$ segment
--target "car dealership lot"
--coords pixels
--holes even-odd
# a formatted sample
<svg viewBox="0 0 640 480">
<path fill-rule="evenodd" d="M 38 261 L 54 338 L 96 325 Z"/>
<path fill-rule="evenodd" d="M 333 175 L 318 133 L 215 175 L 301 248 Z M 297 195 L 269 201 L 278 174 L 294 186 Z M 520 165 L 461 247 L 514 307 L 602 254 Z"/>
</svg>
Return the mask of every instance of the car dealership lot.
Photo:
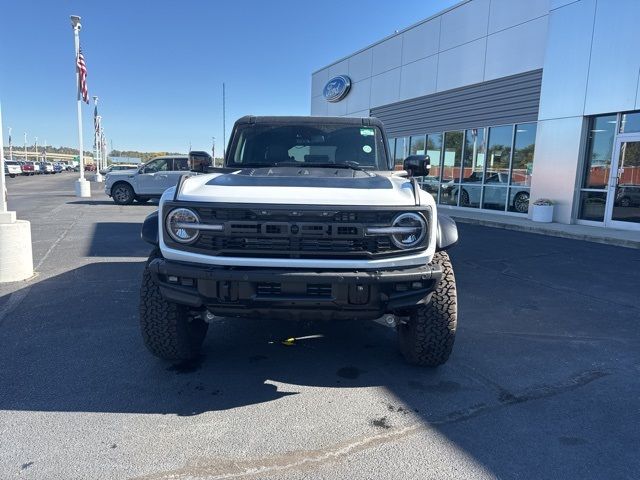
<svg viewBox="0 0 640 480">
<path fill-rule="evenodd" d="M 143 263 L 150 248 L 139 239 L 140 221 L 156 208 L 152 205 L 115 206 L 102 192 L 102 184 L 94 184 L 91 200 L 73 197 L 74 174 L 8 181 L 9 207 L 31 222 L 36 277 L 29 282 L 0 286 L 0 476 L 41 479 L 96 478 L 414 478 L 638 478 L 640 441 L 640 344 L 638 288 L 640 281 L 640 251 L 462 224 L 460 245 L 451 251 L 459 286 L 460 314 L 458 338 L 450 362 L 435 371 L 406 366 L 396 348 L 394 331 L 383 322 L 295 323 L 266 318 L 217 320 L 211 327 L 200 360 L 179 366 L 162 363 L 144 350 L 137 326 L 137 295 Z M 298 337 L 292 346 L 280 343 L 287 337 Z"/>
</svg>

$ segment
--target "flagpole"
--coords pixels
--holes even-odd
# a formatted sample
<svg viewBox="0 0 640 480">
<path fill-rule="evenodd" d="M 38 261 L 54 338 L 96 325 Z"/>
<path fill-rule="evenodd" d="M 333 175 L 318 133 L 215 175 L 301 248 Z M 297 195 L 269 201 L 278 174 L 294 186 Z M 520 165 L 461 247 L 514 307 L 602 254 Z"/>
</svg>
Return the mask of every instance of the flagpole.
<svg viewBox="0 0 640 480">
<path fill-rule="evenodd" d="M 94 163 L 96 170 L 94 180 L 97 182 L 102 182 L 103 180 L 102 176 L 100 172 L 101 166 L 100 137 L 99 139 L 100 122 L 100 118 L 97 114 L 98 97 L 93 95 L 94 105 L 94 145 L 95 149 L 94 158 Z"/>
<path fill-rule="evenodd" d="M 81 28 L 80 17 L 73 15 L 70 17 L 74 33 L 74 39 L 76 60 L 75 64 L 76 72 L 77 102 L 78 133 L 79 143 L 79 163 L 80 177 L 75 186 L 76 197 L 91 197 L 90 184 L 86 181 L 84 173 L 83 141 L 82 120 L 82 100 L 80 92 L 80 82 L 78 66 L 78 61 L 80 49 L 79 32 Z"/>
</svg>

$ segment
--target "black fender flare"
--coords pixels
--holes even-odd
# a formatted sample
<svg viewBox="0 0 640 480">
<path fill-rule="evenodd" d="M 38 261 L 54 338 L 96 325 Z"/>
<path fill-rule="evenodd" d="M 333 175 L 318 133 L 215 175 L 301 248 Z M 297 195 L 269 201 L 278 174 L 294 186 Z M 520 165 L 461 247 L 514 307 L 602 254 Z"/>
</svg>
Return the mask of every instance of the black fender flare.
<svg viewBox="0 0 640 480">
<path fill-rule="evenodd" d="M 436 251 L 443 251 L 455 246 L 458 242 L 458 230 L 455 221 L 449 216 L 438 214 L 437 223 Z"/>
<path fill-rule="evenodd" d="M 155 246 L 159 246 L 158 216 L 158 210 L 148 215 L 145 219 L 142 226 L 141 232 L 141 236 L 142 240 Z"/>
</svg>

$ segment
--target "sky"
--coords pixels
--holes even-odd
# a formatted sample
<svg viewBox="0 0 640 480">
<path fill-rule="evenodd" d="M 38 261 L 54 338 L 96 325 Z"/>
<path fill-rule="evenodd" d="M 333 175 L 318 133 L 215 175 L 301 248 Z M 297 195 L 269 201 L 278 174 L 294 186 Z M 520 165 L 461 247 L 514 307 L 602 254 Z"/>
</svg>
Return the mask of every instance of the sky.
<svg viewBox="0 0 640 480">
<path fill-rule="evenodd" d="M 226 84 L 226 132 L 227 140 L 234 121 L 244 115 L 309 115 L 311 72 L 459 2 L 455 0 L 412 0 L 356 2 L 329 0 L 310 2 L 287 0 L 258 1 L 168 0 L 23 0 L 2 2 L 2 26 L 0 30 L 0 101 L 2 105 L 5 146 L 7 142 L 8 127 L 12 127 L 13 144 L 22 146 L 25 131 L 32 146 L 37 135 L 39 144 L 78 147 L 73 32 L 69 18 L 71 14 L 82 16 L 81 44 L 87 67 L 89 96 L 99 96 L 99 108 L 107 138 L 117 150 L 164 151 L 211 150 L 212 137 L 216 138 L 216 154 L 222 151 L 222 82 Z M 91 149 L 93 104 L 82 107 L 85 150 Z"/>
</svg>

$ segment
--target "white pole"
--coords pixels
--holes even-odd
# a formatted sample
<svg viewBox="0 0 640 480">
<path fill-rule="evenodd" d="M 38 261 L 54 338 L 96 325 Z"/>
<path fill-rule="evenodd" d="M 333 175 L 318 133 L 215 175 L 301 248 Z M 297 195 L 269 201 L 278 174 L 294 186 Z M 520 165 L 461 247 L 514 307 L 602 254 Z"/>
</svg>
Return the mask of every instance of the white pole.
<svg viewBox="0 0 640 480">
<path fill-rule="evenodd" d="M 27 152 L 27 134 L 28 133 L 24 132 L 24 148 L 25 162 L 28 161 Z"/>
<path fill-rule="evenodd" d="M 80 177 L 76 185 L 76 196 L 83 197 L 91 197 L 90 186 L 86 181 L 84 173 L 83 140 L 82 117 L 82 99 L 80 90 L 79 79 L 78 62 L 80 47 L 79 32 L 81 28 L 80 17 L 71 15 L 71 20 L 74 33 L 75 59 L 77 98 L 77 111 L 78 127 L 79 149 L 79 163 Z"/>
<path fill-rule="evenodd" d="M 223 151 L 223 158 L 226 157 L 226 100 L 225 83 L 223 82 L 222 88 L 223 98 Z"/>
<path fill-rule="evenodd" d="M 0 107 L 0 198 L 0 213 L 4 213 L 7 212 L 7 206 L 4 191 L 5 193 L 5 170 L 4 153 L 3 136 L 2 119 L 1 104 Z"/>
<path fill-rule="evenodd" d="M 22 220 L 17 220 L 15 211 L 8 211 L 5 196 L 5 184 L 2 115 L 0 105 L 0 246 L 0 283 L 20 281 L 33 276 L 33 263 L 30 222 Z"/>
</svg>

